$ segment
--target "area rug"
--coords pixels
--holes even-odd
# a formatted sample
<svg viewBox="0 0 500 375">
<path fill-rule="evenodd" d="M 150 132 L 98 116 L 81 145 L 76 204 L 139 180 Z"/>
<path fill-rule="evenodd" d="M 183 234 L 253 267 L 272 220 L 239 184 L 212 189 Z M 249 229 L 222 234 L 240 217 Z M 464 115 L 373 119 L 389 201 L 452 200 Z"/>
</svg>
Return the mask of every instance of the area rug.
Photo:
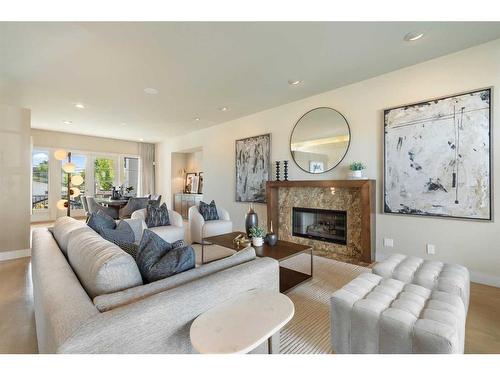
<svg viewBox="0 0 500 375">
<path fill-rule="evenodd" d="M 332 353 L 330 341 L 330 297 L 333 292 L 346 284 L 362 273 L 369 272 L 371 269 L 355 265 L 341 262 L 314 255 L 313 260 L 313 279 L 298 286 L 286 294 L 295 304 L 295 314 L 291 321 L 281 330 L 280 341 L 280 354 L 323 354 Z M 293 258 L 282 264 L 290 268 L 307 271 L 310 266 L 310 257 L 304 254 Z"/>
</svg>

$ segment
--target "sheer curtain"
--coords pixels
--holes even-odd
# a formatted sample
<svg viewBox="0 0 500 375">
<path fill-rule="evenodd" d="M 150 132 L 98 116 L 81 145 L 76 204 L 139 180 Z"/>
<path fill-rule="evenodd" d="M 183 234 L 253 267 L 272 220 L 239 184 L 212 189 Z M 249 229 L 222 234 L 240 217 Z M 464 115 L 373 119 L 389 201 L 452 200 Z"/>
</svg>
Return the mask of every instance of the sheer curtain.
<svg viewBox="0 0 500 375">
<path fill-rule="evenodd" d="M 139 143 L 139 152 L 141 164 L 141 195 L 155 194 L 155 145 L 148 143 Z"/>
</svg>

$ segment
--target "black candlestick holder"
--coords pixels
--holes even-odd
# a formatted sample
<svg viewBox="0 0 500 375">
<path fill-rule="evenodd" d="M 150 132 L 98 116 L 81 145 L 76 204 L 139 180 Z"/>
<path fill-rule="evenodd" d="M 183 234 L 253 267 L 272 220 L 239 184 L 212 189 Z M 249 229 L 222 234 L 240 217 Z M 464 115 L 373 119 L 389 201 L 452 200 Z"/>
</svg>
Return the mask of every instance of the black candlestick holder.
<svg viewBox="0 0 500 375">
<path fill-rule="evenodd" d="M 276 162 L 276 181 L 280 181 L 280 161 L 276 161 L 275 164 Z"/>
<path fill-rule="evenodd" d="M 288 160 L 284 160 L 283 162 L 284 166 L 284 181 L 288 181 Z"/>
</svg>

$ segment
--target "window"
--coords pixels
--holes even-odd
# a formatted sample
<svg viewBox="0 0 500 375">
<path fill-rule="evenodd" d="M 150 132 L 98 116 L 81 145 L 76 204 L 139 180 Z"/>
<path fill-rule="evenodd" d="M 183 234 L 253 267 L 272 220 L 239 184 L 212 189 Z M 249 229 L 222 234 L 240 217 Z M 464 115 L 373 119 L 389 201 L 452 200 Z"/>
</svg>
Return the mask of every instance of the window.
<svg viewBox="0 0 500 375">
<path fill-rule="evenodd" d="M 37 211 L 42 210 L 47 210 L 49 206 L 48 203 L 49 177 L 49 155 L 48 151 L 33 150 L 32 155 L 32 209 Z"/>
<path fill-rule="evenodd" d="M 121 183 L 125 191 L 128 196 L 137 196 L 139 179 L 139 159 L 135 157 L 123 157 L 123 167 L 121 177 L 122 175 Z"/>
<path fill-rule="evenodd" d="M 80 155 L 72 154 L 71 160 L 76 166 L 75 171 L 72 175 L 80 174 L 83 177 L 84 181 L 81 185 L 76 187 L 80 190 L 80 196 L 75 198 L 71 198 L 71 209 L 84 209 L 81 200 L 81 196 L 85 194 L 85 179 L 86 165 L 87 157 L 84 155 Z M 62 199 L 67 199 L 67 174 L 61 169 L 62 176 L 61 180 L 62 184 L 61 189 L 61 195 Z M 62 162 L 65 163 L 65 161 Z"/>
<path fill-rule="evenodd" d="M 102 157 L 96 157 L 94 164 L 95 188 L 95 196 L 108 197 L 111 195 L 112 189 L 115 183 L 115 163 L 114 159 Z"/>
</svg>

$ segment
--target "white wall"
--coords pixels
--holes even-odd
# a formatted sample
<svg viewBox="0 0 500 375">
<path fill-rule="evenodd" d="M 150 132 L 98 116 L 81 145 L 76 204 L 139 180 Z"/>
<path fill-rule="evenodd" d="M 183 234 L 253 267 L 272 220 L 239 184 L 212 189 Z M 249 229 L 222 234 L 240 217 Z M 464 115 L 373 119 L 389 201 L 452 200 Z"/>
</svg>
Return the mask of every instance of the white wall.
<svg viewBox="0 0 500 375">
<path fill-rule="evenodd" d="M 31 172 L 30 110 L 0 105 L 0 229 L 0 252 L 30 249 L 30 222 L 31 200 L 30 186 Z"/>
<path fill-rule="evenodd" d="M 350 124 L 352 137 L 350 149 L 342 164 L 331 172 L 314 176 L 301 171 L 291 161 L 290 166 L 290 179 L 342 179 L 346 177 L 348 164 L 356 159 L 367 164 L 367 176 L 377 180 L 377 254 L 397 252 L 463 264 L 469 267 L 475 280 L 500 286 L 500 214 L 494 210 L 495 222 L 486 222 L 418 217 L 386 215 L 382 214 L 383 134 L 383 110 L 387 108 L 489 86 L 500 87 L 500 40 L 492 42 L 321 94 L 166 141 L 158 146 L 159 176 L 170 176 L 170 152 L 178 150 L 203 146 L 203 170 L 205 174 L 205 200 L 215 199 L 218 205 L 228 208 L 237 229 L 243 228 L 244 216 L 248 205 L 234 202 L 235 167 L 234 160 L 234 143 L 236 139 L 272 132 L 272 160 L 291 159 L 288 144 L 290 133 L 294 124 L 301 115 L 313 108 L 323 106 L 335 108 L 345 116 Z M 160 177 L 158 189 L 166 198 L 170 195 L 170 182 Z M 500 150 L 494 141 L 495 147 L 493 166 L 495 175 L 500 172 Z M 425 252 L 426 243 L 436 244 L 436 256 L 427 256 Z M 383 237 L 394 238 L 394 248 L 386 250 L 383 246 Z M 256 205 L 261 223 L 266 221 L 265 205 Z M 500 95 L 493 95 L 493 113 L 498 112 Z M 494 138 L 499 136 L 499 125 L 493 125 Z M 500 184 L 496 184 L 494 194 L 499 198 Z"/>
</svg>

